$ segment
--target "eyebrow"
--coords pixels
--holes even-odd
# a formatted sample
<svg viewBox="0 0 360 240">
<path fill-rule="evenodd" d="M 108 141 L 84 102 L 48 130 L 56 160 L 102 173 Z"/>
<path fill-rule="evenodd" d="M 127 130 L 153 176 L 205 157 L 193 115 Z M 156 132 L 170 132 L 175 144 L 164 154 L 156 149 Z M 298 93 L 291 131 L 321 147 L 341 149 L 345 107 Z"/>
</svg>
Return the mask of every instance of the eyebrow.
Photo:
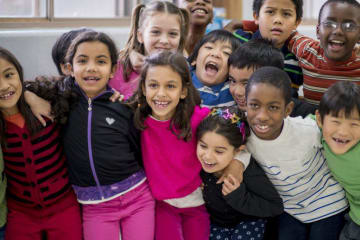
<svg viewBox="0 0 360 240">
<path fill-rule="evenodd" d="M 11 66 L 12 67 L 9 67 L 3 71 L 3 73 L 13 70 L 15 70 L 15 68 Z"/>
<path fill-rule="evenodd" d="M 292 11 L 293 13 L 294 10 L 290 8 L 291 9 L 287 8 L 282 8 L 279 10 L 288 11 Z M 276 7 L 268 6 L 264 9 L 279 9 Z"/>
</svg>

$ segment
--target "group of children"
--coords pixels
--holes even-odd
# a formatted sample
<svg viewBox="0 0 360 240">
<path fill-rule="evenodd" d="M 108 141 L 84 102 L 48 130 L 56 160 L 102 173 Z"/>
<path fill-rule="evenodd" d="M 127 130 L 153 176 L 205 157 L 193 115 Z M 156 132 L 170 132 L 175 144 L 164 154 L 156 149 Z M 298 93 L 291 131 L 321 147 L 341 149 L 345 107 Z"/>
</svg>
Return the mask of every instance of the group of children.
<svg viewBox="0 0 360 240">
<path fill-rule="evenodd" d="M 131 33 L 124 49 L 119 54 L 113 41 L 107 34 L 88 29 L 74 30 L 61 36 L 54 46 L 52 55 L 61 77 L 40 77 L 34 81 L 24 82 L 21 65 L 9 51 L 0 47 L 0 134 L 3 157 L 0 162 L 0 233 L 7 239 L 158 239 L 312 239 L 360 239 L 360 184 L 358 163 L 360 134 L 360 86 L 354 84 L 360 81 L 360 57 L 355 52 L 355 45 L 360 39 L 360 4 L 355 0 L 329 0 L 321 7 L 317 29 L 319 42 L 294 33 L 302 18 L 302 0 L 253 0 L 255 25 L 244 22 L 243 29 L 233 33 L 217 29 L 204 36 L 205 28 L 212 18 L 212 0 L 184 0 L 179 2 L 187 11 L 167 1 L 155 1 L 136 7 L 133 12 Z M 305 101 L 298 99 L 297 88 L 304 83 Z M 119 97 L 120 91 L 126 102 L 110 101 Z M 6 189 L 7 211 L 5 204 Z"/>
</svg>

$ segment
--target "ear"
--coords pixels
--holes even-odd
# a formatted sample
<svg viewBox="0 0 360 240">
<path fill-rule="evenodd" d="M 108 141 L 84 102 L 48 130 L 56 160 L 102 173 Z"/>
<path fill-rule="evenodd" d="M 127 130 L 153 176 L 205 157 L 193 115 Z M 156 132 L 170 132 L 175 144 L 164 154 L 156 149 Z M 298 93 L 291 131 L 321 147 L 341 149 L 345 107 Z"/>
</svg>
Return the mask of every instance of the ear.
<svg viewBox="0 0 360 240">
<path fill-rule="evenodd" d="M 257 12 L 253 12 L 253 17 L 255 21 L 255 24 L 258 25 L 259 25 L 259 18 L 256 13 Z"/>
<path fill-rule="evenodd" d="M 181 99 L 185 99 L 188 93 L 188 88 L 187 87 L 183 87 L 182 90 L 180 97 Z"/>
<path fill-rule="evenodd" d="M 137 38 L 140 43 L 143 44 L 144 40 L 143 42 L 143 35 L 141 31 L 139 29 L 137 32 Z"/>
<path fill-rule="evenodd" d="M 285 110 L 285 116 L 288 117 L 292 112 L 294 107 L 294 103 L 295 102 L 291 101 L 286 105 Z"/>
<path fill-rule="evenodd" d="M 316 110 L 315 114 L 316 118 L 316 121 L 319 128 L 322 128 L 322 120 L 320 115 L 319 110 Z"/>
<path fill-rule="evenodd" d="M 197 66 L 196 65 L 196 60 L 194 60 L 190 65 L 193 67 Z"/>
<path fill-rule="evenodd" d="M 317 39 L 320 39 L 319 28 L 320 27 L 319 24 L 317 24 L 316 29 L 316 33 Z"/>
<path fill-rule="evenodd" d="M 68 69 L 66 65 L 67 64 L 60 63 L 60 68 L 62 72 L 64 75 L 69 76 L 71 73 Z"/>
<path fill-rule="evenodd" d="M 65 67 L 67 70 L 68 74 L 72 76 L 73 78 L 74 76 L 74 74 L 72 65 L 70 63 L 66 63 L 65 66 Z"/>
<path fill-rule="evenodd" d="M 297 20 L 295 24 L 296 26 L 296 28 L 301 24 L 302 20 L 300 19 L 298 20 Z M 296 30 L 296 29 L 295 28 L 295 30 Z"/>
</svg>

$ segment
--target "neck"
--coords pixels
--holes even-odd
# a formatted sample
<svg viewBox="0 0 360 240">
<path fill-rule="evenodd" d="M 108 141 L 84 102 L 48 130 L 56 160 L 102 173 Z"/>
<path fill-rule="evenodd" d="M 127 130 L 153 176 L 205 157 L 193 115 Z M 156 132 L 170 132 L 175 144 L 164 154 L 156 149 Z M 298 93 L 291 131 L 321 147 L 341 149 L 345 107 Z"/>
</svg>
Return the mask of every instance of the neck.
<svg viewBox="0 0 360 240">
<path fill-rule="evenodd" d="M 207 26 L 199 25 L 191 25 L 186 41 L 186 45 L 185 48 L 188 54 L 191 55 L 195 47 L 196 43 L 200 41 L 203 37 L 205 35 L 206 27 Z"/>
</svg>

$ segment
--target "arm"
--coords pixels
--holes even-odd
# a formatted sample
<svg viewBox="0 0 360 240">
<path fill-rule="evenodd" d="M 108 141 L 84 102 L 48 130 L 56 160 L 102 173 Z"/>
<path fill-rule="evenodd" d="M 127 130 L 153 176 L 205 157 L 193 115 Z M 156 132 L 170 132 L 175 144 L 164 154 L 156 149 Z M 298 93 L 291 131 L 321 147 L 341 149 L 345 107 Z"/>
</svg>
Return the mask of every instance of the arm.
<svg viewBox="0 0 360 240">
<path fill-rule="evenodd" d="M 320 44 L 315 40 L 306 36 L 302 35 L 296 31 L 289 36 L 289 37 L 285 43 L 285 44 L 292 53 L 298 58 L 303 58 L 305 50 L 305 49 L 311 47 L 316 49 L 314 50 L 318 50 L 320 48 Z"/>
<path fill-rule="evenodd" d="M 47 101 L 40 97 L 39 97 L 34 93 L 30 91 L 26 90 L 25 89 L 24 95 L 26 103 L 30 106 L 30 108 L 34 115 L 40 122 L 43 126 L 46 126 L 46 121 L 44 117 L 48 118 L 52 121 L 54 120 L 51 111 L 51 107 L 50 102 Z"/>
<path fill-rule="evenodd" d="M 270 181 L 267 177 L 264 172 L 256 162 L 252 159 L 249 166 L 244 174 L 244 180 L 241 184 L 239 188 L 224 197 L 227 203 L 233 208 L 242 213 L 249 215 L 260 217 L 268 217 L 278 215 L 283 212 L 283 205 L 282 200 Z"/>
</svg>

